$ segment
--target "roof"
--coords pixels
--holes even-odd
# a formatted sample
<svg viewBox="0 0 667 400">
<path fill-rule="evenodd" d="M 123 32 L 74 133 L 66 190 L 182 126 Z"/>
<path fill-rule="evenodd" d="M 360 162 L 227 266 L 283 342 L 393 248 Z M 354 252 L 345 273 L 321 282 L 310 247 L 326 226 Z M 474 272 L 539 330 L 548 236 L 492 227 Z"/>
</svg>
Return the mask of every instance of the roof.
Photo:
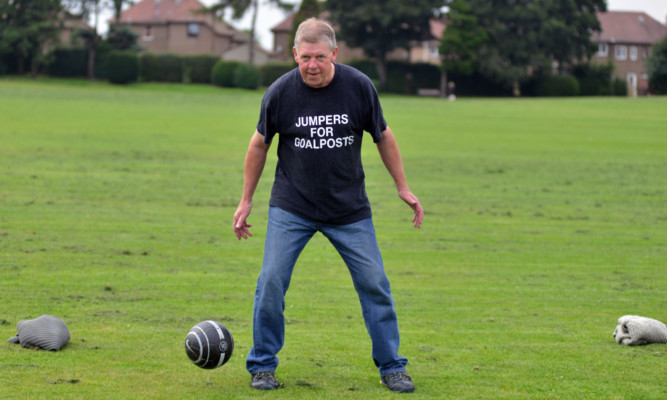
<svg viewBox="0 0 667 400">
<path fill-rule="evenodd" d="M 274 33 L 282 31 L 283 32 L 288 32 L 292 30 L 292 27 L 293 23 L 296 13 L 291 13 L 288 17 L 281 22 L 272 28 L 271 29 Z"/>
<path fill-rule="evenodd" d="M 613 42 L 636 44 L 651 44 L 659 41 L 667 36 L 667 26 L 657 21 L 644 12 L 610 11 L 608 12 L 598 12 L 597 16 L 601 26 L 601 32 L 594 33 L 592 37 L 593 41 L 600 42 Z"/>
<path fill-rule="evenodd" d="M 147 24 L 186 23 L 195 22 L 209 25 L 218 34 L 233 37 L 234 42 L 245 42 L 249 41 L 249 35 L 245 32 L 237 30 L 226 22 L 209 14 L 198 12 L 206 7 L 199 0 L 142 0 L 121 13 L 120 23 L 135 24 Z"/>
<path fill-rule="evenodd" d="M 206 22 L 205 14 L 195 12 L 205 7 L 197 0 L 142 0 L 126 10 L 122 12 L 120 22 L 124 23 L 141 22 L 151 22 L 155 23 L 176 21 L 183 22 Z"/>
</svg>

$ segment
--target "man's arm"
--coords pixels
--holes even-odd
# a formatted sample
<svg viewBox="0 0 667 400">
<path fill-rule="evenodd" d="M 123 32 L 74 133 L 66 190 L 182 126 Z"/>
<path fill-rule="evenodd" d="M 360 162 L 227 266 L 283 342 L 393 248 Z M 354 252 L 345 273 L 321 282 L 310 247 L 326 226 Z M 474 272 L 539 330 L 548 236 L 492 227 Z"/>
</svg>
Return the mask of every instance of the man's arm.
<svg viewBox="0 0 667 400">
<path fill-rule="evenodd" d="M 418 199 L 410 190 L 407 183 L 400 151 L 396 140 L 391 129 L 388 127 L 382 134 L 382 140 L 377 143 L 377 147 L 384 164 L 394 181 L 400 198 L 404 201 L 413 209 L 414 213 L 413 223 L 415 227 L 420 228 L 422 223 L 424 214 L 424 210 Z"/>
<path fill-rule="evenodd" d="M 252 202 L 255 191 L 265 165 L 270 144 L 264 143 L 264 137 L 259 132 L 255 131 L 255 133 L 251 139 L 244 163 L 244 180 L 242 198 L 234 215 L 233 227 L 235 235 L 239 240 L 242 238 L 246 239 L 252 235 L 248 229 L 253 226 L 248 224 L 247 220 L 252 208 Z"/>
</svg>

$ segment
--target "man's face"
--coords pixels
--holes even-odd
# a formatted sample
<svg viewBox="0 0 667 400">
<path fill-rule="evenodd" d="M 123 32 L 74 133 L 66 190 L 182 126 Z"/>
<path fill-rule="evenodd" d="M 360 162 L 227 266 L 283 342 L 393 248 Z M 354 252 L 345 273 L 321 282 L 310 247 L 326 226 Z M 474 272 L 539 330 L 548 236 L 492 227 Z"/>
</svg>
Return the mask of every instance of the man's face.
<svg viewBox="0 0 667 400">
<path fill-rule="evenodd" d="M 332 52 L 325 41 L 315 43 L 301 42 L 298 49 L 293 49 L 295 60 L 299 66 L 299 70 L 304 82 L 309 86 L 316 88 L 324 87 L 330 83 L 333 78 L 335 69 L 333 63 L 335 62 L 338 49 L 337 46 Z"/>
</svg>

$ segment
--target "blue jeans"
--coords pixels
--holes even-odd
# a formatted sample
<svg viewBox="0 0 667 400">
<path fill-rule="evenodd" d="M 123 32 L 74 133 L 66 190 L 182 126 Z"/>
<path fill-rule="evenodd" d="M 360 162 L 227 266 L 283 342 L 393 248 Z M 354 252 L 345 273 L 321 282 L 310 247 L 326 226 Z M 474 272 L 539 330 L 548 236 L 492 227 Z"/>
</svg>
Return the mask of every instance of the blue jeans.
<svg viewBox="0 0 667 400">
<path fill-rule="evenodd" d="M 247 358 L 247 369 L 252 374 L 276 369 L 279 361 L 276 355 L 284 345 L 285 328 L 284 315 L 285 297 L 297 258 L 313 235 L 319 231 L 333 244 L 347 265 L 360 300 L 364 320 L 372 342 L 372 358 L 381 375 L 397 372 L 404 372 L 408 360 L 397 354 L 400 343 L 397 319 L 388 279 L 385 273 L 371 218 L 347 225 L 331 225 L 317 223 L 275 207 L 270 207 L 262 271 L 258 279 L 253 314 L 253 335 L 254 345 Z"/>
</svg>

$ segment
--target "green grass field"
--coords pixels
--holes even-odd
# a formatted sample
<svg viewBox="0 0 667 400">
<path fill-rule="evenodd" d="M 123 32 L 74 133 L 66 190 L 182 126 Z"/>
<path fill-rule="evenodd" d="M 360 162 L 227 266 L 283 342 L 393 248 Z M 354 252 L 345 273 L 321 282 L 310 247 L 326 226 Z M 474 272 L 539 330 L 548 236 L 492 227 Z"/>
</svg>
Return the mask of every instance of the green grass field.
<svg viewBox="0 0 667 400">
<path fill-rule="evenodd" d="M 287 300 L 287 333 L 277 377 L 285 386 L 277 392 L 263 393 L 251 390 L 244 360 L 251 346 L 251 315 L 254 289 L 261 262 L 268 199 L 276 160 L 274 147 L 255 198 L 253 239 L 237 242 L 230 225 L 241 192 L 243 160 L 257 117 L 262 93 L 201 86 L 139 84 L 125 87 L 79 81 L 0 78 L 0 399 L 224 399 L 247 398 L 304 399 L 374 399 L 394 397 L 379 382 L 356 296 L 344 264 L 322 235 L 316 236 L 298 261 Z M 364 162 L 378 236 L 397 305 L 404 357 L 418 390 L 409 398 L 499 399 L 667 399 L 667 344 L 628 347 L 616 344 L 611 335 L 620 316 L 630 313 L 667 321 L 667 98 L 463 99 L 452 102 L 437 99 L 382 96 L 385 115 L 400 143 L 410 185 L 427 210 L 422 230 L 411 228 L 411 211 L 399 200 L 369 136 L 364 142 Z M 212 372 L 196 368 L 186 357 L 182 343 L 189 328 L 204 319 L 217 319 L 230 329 L 237 345 L 230 363 Z M 61 352 L 27 350 L 3 341 L 16 334 L 16 322 L 44 314 L 59 316 L 67 323 L 73 337 Z"/>
</svg>

